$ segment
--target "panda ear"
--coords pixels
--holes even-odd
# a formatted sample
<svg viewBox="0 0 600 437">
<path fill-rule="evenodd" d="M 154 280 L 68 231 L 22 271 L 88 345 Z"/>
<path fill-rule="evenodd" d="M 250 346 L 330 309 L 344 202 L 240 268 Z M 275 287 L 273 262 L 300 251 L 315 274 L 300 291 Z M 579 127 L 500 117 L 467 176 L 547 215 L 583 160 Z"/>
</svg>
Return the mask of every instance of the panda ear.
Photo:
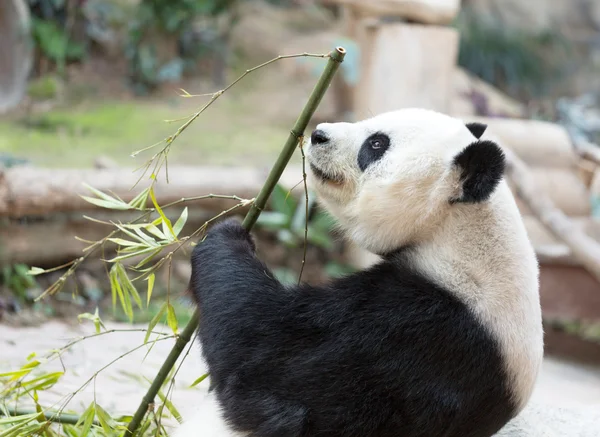
<svg viewBox="0 0 600 437">
<path fill-rule="evenodd" d="M 461 192 L 458 197 L 451 200 L 451 203 L 461 202 L 462 203 L 474 203 L 487 201 L 504 175 L 505 165 L 505 156 L 502 150 L 497 144 L 492 141 L 476 141 L 467 146 L 464 150 L 454 157 L 453 164 L 460 175 L 460 180 Z"/>
<path fill-rule="evenodd" d="M 477 122 L 473 122 L 471 123 L 467 123 L 466 126 L 473 135 L 479 140 L 486 130 L 488 126 L 486 124 Z"/>
</svg>

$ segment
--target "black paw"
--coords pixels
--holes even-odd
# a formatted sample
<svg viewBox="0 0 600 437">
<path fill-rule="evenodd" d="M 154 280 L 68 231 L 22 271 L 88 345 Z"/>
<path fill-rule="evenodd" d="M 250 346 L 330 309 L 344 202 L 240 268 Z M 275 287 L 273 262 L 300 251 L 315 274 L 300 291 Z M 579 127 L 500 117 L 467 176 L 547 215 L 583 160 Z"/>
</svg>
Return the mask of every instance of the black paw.
<svg viewBox="0 0 600 437">
<path fill-rule="evenodd" d="M 208 231 L 206 236 L 203 241 L 199 241 L 194 251 L 196 253 L 201 252 L 212 251 L 224 246 L 234 247 L 239 250 L 248 250 L 255 251 L 255 244 L 249 232 L 243 228 L 240 222 L 237 218 L 228 218 L 212 226 Z"/>
</svg>

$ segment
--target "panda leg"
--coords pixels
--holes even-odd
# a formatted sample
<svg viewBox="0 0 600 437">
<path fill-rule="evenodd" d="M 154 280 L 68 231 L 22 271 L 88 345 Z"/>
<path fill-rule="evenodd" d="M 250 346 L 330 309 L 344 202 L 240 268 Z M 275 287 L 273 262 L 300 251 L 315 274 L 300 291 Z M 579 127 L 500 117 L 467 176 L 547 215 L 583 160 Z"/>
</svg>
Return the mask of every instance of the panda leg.
<svg viewBox="0 0 600 437">
<path fill-rule="evenodd" d="M 228 426 L 224 419 L 215 395 L 215 391 L 211 391 L 205 395 L 204 399 L 200 401 L 192 417 L 188 420 L 184 420 L 183 424 L 179 426 L 171 437 L 244 437 L 245 434 L 234 431 Z"/>
</svg>

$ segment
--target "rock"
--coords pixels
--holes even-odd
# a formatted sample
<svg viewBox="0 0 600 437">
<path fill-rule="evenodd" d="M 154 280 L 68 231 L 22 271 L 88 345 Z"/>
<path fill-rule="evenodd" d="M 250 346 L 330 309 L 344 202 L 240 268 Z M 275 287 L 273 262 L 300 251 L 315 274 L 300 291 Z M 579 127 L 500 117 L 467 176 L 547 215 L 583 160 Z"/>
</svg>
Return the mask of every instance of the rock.
<svg viewBox="0 0 600 437">
<path fill-rule="evenodd" d="M 525 109 L 524 105 L 505 94 L 491 85 L 483 81 L 461 68 L 456 68 L 454 75 L 454 89 L 450 109 L 451 114 L 458 117 L 471 116 L 509 117 L 518 118 L 522 118 L 525 113 Z"/>
<path fill-rule="evenodd" d="M 335 3 L 344 5 L 349 7 L 353 13 L 362 18 L 373 17 L 394 17 L 403 18 L 410 21 L 426 24 L 446 25 L 451 23 L 459 12 L 461 0 L 372 0 L 368 1 L 360 0 L 329 0 L 328 3 Z"/>
<path fill-rule="evenodd" d="M 489 125 L 483 137 L 489 139 L 497 139 L 502 145 L 512 149 L 527 165 L 539 167 L 566 168 L 575 170 L 578 158 L 573 148 L 570 137 L 565 129 L 557 124 L 542 121 L 484 117 L 462 117 L 466 121 L 478 121 Z"/>
<path fill-rule="evenodd" d="M 0 5 L 0 42 L 2 40 L 3 60 L 0 64 L 0 113 L 7 111 L 19 104 L 25 95 L 29 73 L 33 64 L 33 47 L 29 36 L 29 32 L 31 24 L 28 6 L 24 0 L 3 0 Z"/>
<path fill-rule="evenodd" d="M 354 108 L 356 119 L 364 119 L 381 112 L 416 106 L 448 113 L 453 89 L 453 75 L 457 60 L 459 36 L 457 30 L 445 27 L 398 23 L 375 24 L 371 26 L 364 20 L 358 30 L 357 40 L 360 45 L 360 72 L 359 83 L 356 89 Z"/>
</svg>

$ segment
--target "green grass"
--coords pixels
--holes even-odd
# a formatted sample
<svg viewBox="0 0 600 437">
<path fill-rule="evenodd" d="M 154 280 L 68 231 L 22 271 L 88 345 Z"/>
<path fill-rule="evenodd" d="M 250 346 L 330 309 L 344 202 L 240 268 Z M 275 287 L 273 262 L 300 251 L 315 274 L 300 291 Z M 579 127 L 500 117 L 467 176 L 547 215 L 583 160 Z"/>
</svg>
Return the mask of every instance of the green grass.
<svg viewBox="0 0 600 437">
<path fill-rule="evenodd" d="M 95 158 L 102 155 L 109 157 L 121 165 L 136 167 L 144 163 L 144 156 L 131 158 L 131 153 L 151 145 L 174 133 L 183 122 L 165 123 L 165 119 L 177 119 L 191 115 L 196 108 L 192 105 L 202 105 L 207 99 L 176 99 L 177 104 L 146 101 L 107 101 L 100 103 L 86 103 L 68 108 L 59 109 L 17 120 L 5 120 L 0 122 L 0 152 L 29 159 L 37 165 L 51 167 L 90 167 Z M 261 120 L 255 109 L 246 107 L 241 100 L 225 96 L 199 117 L 174 143 L 169 157 L 171 163 L 183 163 L 191 165 L 264 165 L 272 162 L 289 133 L 284 125 L 270 124 L 265 120 Z"/>
</svg>

